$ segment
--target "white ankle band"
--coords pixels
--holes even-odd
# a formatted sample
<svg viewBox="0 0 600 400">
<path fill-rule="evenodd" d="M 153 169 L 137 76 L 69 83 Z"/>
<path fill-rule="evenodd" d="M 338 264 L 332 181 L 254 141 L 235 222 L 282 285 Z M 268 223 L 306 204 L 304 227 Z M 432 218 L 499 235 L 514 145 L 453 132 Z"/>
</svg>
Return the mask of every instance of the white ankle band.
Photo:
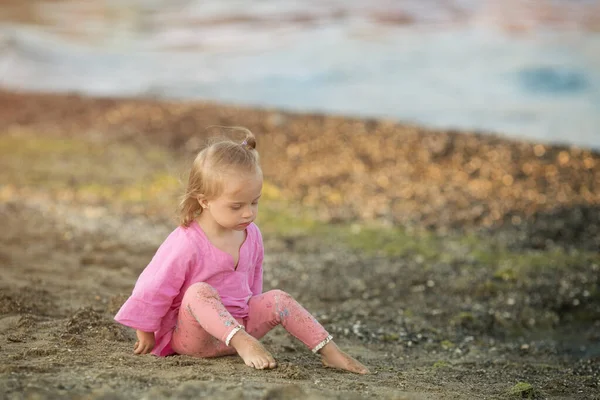
<svg viewBox="0 0 600 400">
<path fill-rule="evenodd" d="M 236 327 L 230 332 L 225 341 L 225 343 L 228 347 L 232 338 L 239 330 L 244 329 L 244 326 L 240 325 L 239 325 Z"/>
<path fill-rule="evenodd" d="M 321 342 L 313 349 L 312 350 L 313 353 L 316 353 L 332 340 L 333 338 L 330 334 L 326 339 Z"/>
</svg>

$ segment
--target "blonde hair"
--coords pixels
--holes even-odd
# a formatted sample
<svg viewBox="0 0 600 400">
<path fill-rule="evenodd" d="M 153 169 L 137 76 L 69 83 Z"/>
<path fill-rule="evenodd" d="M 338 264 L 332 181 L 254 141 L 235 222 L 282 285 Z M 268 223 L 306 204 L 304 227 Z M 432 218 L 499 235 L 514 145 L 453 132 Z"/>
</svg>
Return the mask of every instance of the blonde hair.
<svg viewBox="0 0 600 400">
<path fill-rule="evenodd" d="M 242 127 L 230 127 L 246 134 L 242 142 L 237 142 L 227 138 L 213 139 L 213 142 L 198 153 L 193 163 L 189 174 L 187 187 L 179 205 L 179 221 L 181 226 L 187 226 L 203 212 L 198 199 L 202 195 L 208 198 L 218 197 L 222 192 L 224 179 L 232 174 L 237 172 L 262 174 L 259 162 L 259 157 L 256 147 L 256 139 L 251 131 Z"/>
</svg>

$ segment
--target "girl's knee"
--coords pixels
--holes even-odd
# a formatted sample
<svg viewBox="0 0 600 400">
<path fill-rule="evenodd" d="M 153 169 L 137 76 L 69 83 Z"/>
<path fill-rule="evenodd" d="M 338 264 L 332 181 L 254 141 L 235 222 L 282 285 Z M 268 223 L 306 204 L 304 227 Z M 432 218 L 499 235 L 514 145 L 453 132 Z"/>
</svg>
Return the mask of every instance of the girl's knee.
<svg viewBox="0 0 600 400">
<path fill-rule="evenodd" d="M 294 300 L 293 296 L 282 290 L 278 289 L 275 289 L 268 292 L 276 301 L 294 301 Z"/>
<path fill-rule="evenodd" d="M 190 286 L 187 290 L 185 296 L 193 295 L 194 297 L 211 298 L 219 298 L 219 295 L 216 289 L 209 284 L 205 282 L 199 282 Z"/>
</svg>

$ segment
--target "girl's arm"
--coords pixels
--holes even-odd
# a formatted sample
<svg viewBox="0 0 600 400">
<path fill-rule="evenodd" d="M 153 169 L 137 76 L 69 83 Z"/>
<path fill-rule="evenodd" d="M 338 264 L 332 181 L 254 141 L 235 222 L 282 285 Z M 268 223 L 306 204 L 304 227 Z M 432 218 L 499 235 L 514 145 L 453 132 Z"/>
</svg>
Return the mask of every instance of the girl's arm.
<svg viewBox="0 0 600 400">
<path fill-rule="evenodd" d="M 179 293 L 185 281 L 188 270 L 196 261 L 196 251 L 182 230 L 175 230 L 162 244 L 151 261 L 141 274 L 137 281 L 132 294 L 119 311 L 115 317 L 118 322 L 122 324 L 143 332 L 155 332 L 159 329 L 161 321 L 170 308 L 174 299 Z"/>
</svg>

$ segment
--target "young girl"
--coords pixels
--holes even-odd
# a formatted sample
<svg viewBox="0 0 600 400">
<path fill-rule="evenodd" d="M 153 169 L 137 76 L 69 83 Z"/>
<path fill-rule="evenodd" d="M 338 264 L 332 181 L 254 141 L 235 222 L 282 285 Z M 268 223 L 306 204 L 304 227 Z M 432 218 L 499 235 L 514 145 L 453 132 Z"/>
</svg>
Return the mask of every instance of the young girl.
<svg viewBox="0 0 600 400">
<path fill-rule="evenodd" d="M 258 369 L 276 368 L 276 361 L 258 340 L 279 324 L 315 353 L 319 353 L 325 366 L 342 369 L 361 374 L 369 373 L 367 368 L 338 348 L 326 330 L 297 302 L 288 294 L 280 290 L 272 290 L 262 294 L 262 279 L 263 245 L 260 231 L 253 222 L 256 218 L 263 181 L 255 139 L 250 131 L 244 130 L 246 137 L 241 143 L 225 140 L 210 145 L 198 154 L 190 172 L 187 191 L 180 205 L 180 225 L 169 235 L 138 279 L 132 294 L 115 316 L 116 321 L 136 330 L 137 340 L 133 349 L 136 354 L 152 353 L 158 356 L 181 354 L 199 357 L 217 357 L 237 353 L 248 366 Z"/>
</svg>

